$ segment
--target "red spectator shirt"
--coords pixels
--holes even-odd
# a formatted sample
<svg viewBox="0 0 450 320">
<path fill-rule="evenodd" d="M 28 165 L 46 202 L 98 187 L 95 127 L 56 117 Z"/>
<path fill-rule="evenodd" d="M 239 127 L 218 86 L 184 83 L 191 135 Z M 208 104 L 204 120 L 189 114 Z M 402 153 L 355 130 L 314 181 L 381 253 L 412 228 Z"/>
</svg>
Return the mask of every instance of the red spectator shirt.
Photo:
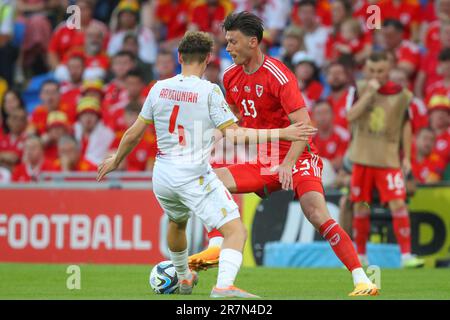
<svg viewBox="0 0 450 320">
<path fill-rule="evenodd" d="M 327 100 L 330 104 L 332 108 L 334 117 L 334 124 L 343 128 L 348 129 L 348 121 L 346 117 L 346 113 L 347 105 L 349 108 L 353 104 L 355 95 L 355 87 L 351 87 L 346 90 L 339 96 L 335 98 L 331 95 L 328 96 Z"/>
<path fill-rule="evenodd" d="M 17 136 L 10 134 L 5 134 L 2 136 L 0 136 L 0 152 L 11 152 L 17 154 L 19 161 L 21 160 L 23 152 L 25 139 L 26 139 L 26 135 L 24 131 L 23 135 Z"/>
<path fill-rule="evenodd" d="M 150 159 L 155 159 L 157 153 L 156 134 L 153 126 L 151 125 L 145 133 L 142 139 L 136 147 L 129 154 L 126 159 L 125 169 L 128 171 L 145 171 L 148 163 Z M 117 149 L 124 132 L 122 132 L 122 135 L 117 136 L 115 140 L 112 145 L 112 149 Z"/>
<path fill-rule="evenodd" d="M 60 90 L 61 96 L 60 100 L 63 105 L 66 105 L 70 115 L 70 116 L 74 118 L 68 120 L 70 123 L 74 123 L 76 120 L 76 109 L 79 97 L 80 97 L 81 93 L 81 85 L 77 85 L 69 82 L 63 82 L 61 85 Z"/>
<path fill-rule="evenodd" d="M 196 25 L 197 25 L 200 31 L 209 32 L 215 34 L 220 34 L 222 31 L 221 26 L 226 16 L 227 12 L 224 6 L 219 4 L 215 7 L 210 7 L 206 3 L 195 7 L 192 11 L 191 18 L 191 22 Z"/>
<path fill-rule="evenodd" d="M 411 34 L 411 25 L 420 23 L 420 6 L 416 3 L 405 1 L 401 1 L 399 5 L 394 4 L 394 0 L 381 0 L 376 4 L 380 7 L 381 17 L 383 21 L 387 19 L 395 19 L 400 21 L 405 27 L 404 39 L 409 39 Z"/>
<path fill-rule="evenodd" d="M 437 72 L 438 66 L 438 59 L 439 51 L 430 51 L 422 56 L 421 60 L 420 69 L 425 75 L 424 91 L 426 98 L 434 88 L 435 84 L 444 78 Z"/>
<path fill-rule="evenodd" d="M 64 21 L 56 29 L 53 33 L 49 43 L 48 51 L 56 54 L 59 60 L 61 60 L 65 57 L 68 52 L 74 49 L 82 49 L 84 45 L 85 31 L 75 28 L 69 28 Z M 102 30 L 105 36 L 103 44 L 103 48 L 106 49 L 109 39 L 109 34 L 108 29 L 105 24 L 97 20 L 93 20 L 89 23 L 93 24 L 97 24 Z"/>
<path fill-rule="evenodd" d="M 24 163 L 19 164 L 14 168 L 12 176 L 12 181 L 19 182 L 29 182 L 34 181 L 34 182 L 38 181 L 39 175 L 43 172 L 56 171 L 60 171 L 54 164 L 51 160 L 45 159 L 42 164 L 38 167 L 33 169 L 28 165 Z"/>
<path fill-rule="evenodd" d="M 450 128 L 448 128 L 448 129 L 438 136 L 436 138 L 434 152 L 441 156 L 442 158 L 445 162 L 447 165 L 450 161 Z"/>
<path fill-rule="evenodd" d="M 111 81 L 105 88 L 105 94 L 102 103 L 102 116 L 105 124 L 110 127 L 114 129 L 114 120 L 115 122 L 114 114 L 120 109 L 124 109 L 126 105 L 129 101 L 128 97 L 128 93 L 126 89 L 118 84 L 117 81 Z"/>
<path fill-rule="evenodd" d="M 308 84 L 306 88 L 302 91 L 304 95 L 305 100 L 307 100 L 312 103 L 310 104 L 314 104 L 321 98 L 323 91 L 323 86 L 319 81 L 315 80 L 314 80 L 309 83 Z"/>
<path fill-rule="evenodd" d="M 403 40 L 400 45 L 395 51 L 395 55 L 396 57 L 397 63 L 402 62 L 408 62 L 412 64 L 418 68 L 418 67 L 420 63 L 420 53 L 419 48 L 416 44 L 412 42 L 407 40 Z"/>
<path fill-rule="evenodd" d="M 421 183 L 431 182 L 435 182 L 441 180 L 443 172 L 445 171 L 446 164 L 444 160 L 437 154 L 432 152 L 428 157 L 419 162 L 415 157 L 412 157 L 411 166 L 412 164 L 412 173 L 415 179 Z"/>
<path fill-rule="evenodd" d="M 160 21 L 166 25 L 167 29 L 167 34 L 165 38 L 167 40 L 171 40 L 183 36 L 187 29 L 188 22 L 189 16 L 189 1 L 185 1 L 181 0 L 176 3 L 170 0 L 163 0 L 158 3 L 156 10 L 156 16 Z"/>
<path fill-rule="evenodd" d="M 78 161 L 78 162 L 73 170 L 70 171 L 81 172 L 88 172 L 97 171 L 97 166 L 89 161 L 83 157 Z M 60 171 L 62 170 L 61 165 L 61 163 L 59 159 L 58 159 L 54 162 L 54 166 Z"/>
<path fill-rule="evenodd" d="M 440 32 L 441 24 L 439 20 L 437 20 L 431 23 L 430 23 L 426 32 L 424 45 L 430 53 L 431 52 L 439 52 L 441 48 L 440 37 Z"/>
<path fill-rule="evenodd" d="M 241 126 L 251 128 L 265 129 L 278 128 L 283 128 L 290 125 L 289 114 L 302 108 L 307 107 L 299 89 L 297 80 L 293 73 L 281 62 L 265 55 L 263 63 L 253 74 L 247 74 L 244 70 L 243 66 L 233 64 L 225 70 L 223 78 L 224 87 L 226 91 L 226 101 L 231 105 L 236 106 L 239 110 L 241 122 Z M 291 146 L 291 142 L 285 141 L 279 141 L 279 153 L 273 149 L 268 151 L 268 155 L 277 156 L 284 158 Z M 305 149 L 304 154 L 308 154 L 308 149 L 314 153 L 318 153 L 311 138 L 308 145 Z M 266 147 L 261 145 L 260 150 L 264 152 Z"/>
<path fill-rule="evenodd" d="M 409 111 L 409 119 L 411 123 L 412 129 L 413 134 L 416 134 L 421 128 L 428 127 L 429 123 L 428 112 L 427 108 L 424 102 L 420 99 L 414 96 L 410 104 Z"/>
<path fill-rule="evenodd" d="M 345 153 L 349 144 L 350 136 L 347 130 L 343 128 L 338 126 L 334 126 L 331 135 L 327 137 L 322 137 L 319 133 L 314 136 L 313 139 L 314 144 L 316 145 L 318 150 L 319 156 L 332 160 L 338 157 L 342 157 Z"/>
</svg>

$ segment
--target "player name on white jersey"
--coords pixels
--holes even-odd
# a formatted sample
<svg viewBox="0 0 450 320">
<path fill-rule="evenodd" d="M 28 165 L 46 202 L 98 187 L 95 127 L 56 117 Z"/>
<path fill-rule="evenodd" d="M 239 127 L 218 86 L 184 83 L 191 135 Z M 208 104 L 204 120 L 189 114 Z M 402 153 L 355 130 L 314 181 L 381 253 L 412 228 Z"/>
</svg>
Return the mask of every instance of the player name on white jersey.
<svg viewBox="0 0 450 320">
<path fill-rule="evenodd" d="M 163 88 L 160 93 L 159 98 L 177 101 L 181 102 L 196 103 L 197 103 L 198 99 L 198 93 L 192 92 L 175 90 L 171 89 Z"/>
</svg>

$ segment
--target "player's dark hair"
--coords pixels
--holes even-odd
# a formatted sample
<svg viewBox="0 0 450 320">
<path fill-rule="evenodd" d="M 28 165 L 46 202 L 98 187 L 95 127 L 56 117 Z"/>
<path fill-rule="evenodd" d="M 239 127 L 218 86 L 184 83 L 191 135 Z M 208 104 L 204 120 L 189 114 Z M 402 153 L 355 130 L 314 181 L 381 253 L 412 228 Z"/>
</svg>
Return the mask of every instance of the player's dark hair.
<svg viewBox="0 0 450 320">
<path fill-rule="evenodd" d="M 438 58 L 438 60 L 442 62 L 446 61 L 450 61 L 450 48 L 446 48 L 441 51 L 440 52 Z"/>
<path fill-rule="evenodd" d="M 404 30 L 404 26 L 399 20 L 395 19 L 386 19 L 383 23 L 383 27 L 390 27 L 390 26 L 396 29 L 396 31 L 401 32 L 405 31 Z"/>
<path fill-rule="evenodd" d="M 367 60 L 369 61 L 376 62 L 385 61 L 389 61 L 389 57 L 388 53 L 384 51 L 379 51 L 381 52 L 374 52 L 369 56 Z"/>
<path fill-rule="evenodd" d="M 315 8 L 316 8 L 317 4 L 318 3 L 314 0 L 302 0 L 298 2 L 298 6 L 299 8 L 305 6 L 311 6 Z"/>
<path fill-rule="evenodd" d="M 264 29 L 262 19 L 254 14 L 247 11 L 243 11 L 243 12 L 231 14 L 227 16 L 222 26 L 225 31 L 233 31 L 237 30 L 247 36 L 252 37 L 257 37 L 258 43 L 262 42 Z"/>
<path fill-rule="evenodd" d="M 49 80 L 45 80 L 42 84 L 40 88 L 40 91 L 42 91 L 45 86 L 51 84 L 51 85 L 55 85 L 57 88 L 59 92 L 60 86 L 60 85 L 56 80 L 52 79 L 47 79 Z"/>
<path fill-rule="evenodd" d="M 178 50 L 184 63 L 188 64 L 196 62 L 198 63 L 202 63 L 207 59 L 208 54 L 212 52 L 213 44 L 213 39 L 208 33 L 195 31 L 186 32 L 179 45 Z"/>
</svg>

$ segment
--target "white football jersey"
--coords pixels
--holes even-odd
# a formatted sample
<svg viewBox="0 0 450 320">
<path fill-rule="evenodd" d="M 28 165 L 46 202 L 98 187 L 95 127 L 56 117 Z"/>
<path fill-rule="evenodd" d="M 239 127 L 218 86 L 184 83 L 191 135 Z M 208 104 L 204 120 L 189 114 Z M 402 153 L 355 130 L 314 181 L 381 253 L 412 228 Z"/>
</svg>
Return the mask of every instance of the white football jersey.
<svg viewBox="0 0 450 320">
<path fill-rule="evenodd" d="M 185 165 L 194 164 L 204 167 L 209 164 L 209 159 L 214 139 L 214 129 L 225 127 L 237 121 L 237 119 L 229 108 L 219 87 L 215 84 L 195 76 L 184 76 L 180 74 L 175 77 L 157 82 L 152 88 L 147 97 L 139 117 L 146 122 L 153 122 L 156 130 L 158 151 L 157 159 L 165 160 Z"/>
</svg>

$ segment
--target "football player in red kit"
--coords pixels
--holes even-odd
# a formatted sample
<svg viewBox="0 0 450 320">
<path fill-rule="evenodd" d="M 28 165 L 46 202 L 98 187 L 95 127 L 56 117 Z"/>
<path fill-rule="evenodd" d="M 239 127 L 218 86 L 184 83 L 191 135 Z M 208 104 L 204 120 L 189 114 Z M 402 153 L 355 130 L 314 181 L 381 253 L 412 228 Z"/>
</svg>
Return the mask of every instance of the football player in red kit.
<svg viewBox="0 0 450 320">
<path fill-rule="evenodd" d="M 299 200 L 305 216 L 329 243 L 337 256 L 352 274 L 355 287 L 352 296 L 378 295 L 378 289 L 367 277 L 361 265 L 350 237 L 329 215 L 324 197 L 324 193 L 321 181 L 322 163 L 310 138 L 309 142 L 304 141 L 292 143 L 281 141 L 275 143 L 259 145 L 257 161 L 220 168 L 214 171 L 231 193 L 247 193 L 254 192 L 262 196 L 281 189 L 292 189 Z M 295 122 L 310 124 L 310 119 L 295 77 L 287 67 L 279 61 L 263 54 L 259 47 L 263 34 L 263 27 L 260 18 L 248 12 L 242 12 L 228 16 L 224 22 L 223 27 L 226 32 L 227 50 L 235 63 L 225 70 L 223 81 L 226 92 L 226 99 L 231 108 L 240 112 L 241 126 L 251 128 L 266 129 L 284 127 Z M 210 244 L 208 249 L 190 257 L 190 268 L 199 269 L 218 263 L 222 235 L 216 229 L 209 234 Z"/>
</svg>

